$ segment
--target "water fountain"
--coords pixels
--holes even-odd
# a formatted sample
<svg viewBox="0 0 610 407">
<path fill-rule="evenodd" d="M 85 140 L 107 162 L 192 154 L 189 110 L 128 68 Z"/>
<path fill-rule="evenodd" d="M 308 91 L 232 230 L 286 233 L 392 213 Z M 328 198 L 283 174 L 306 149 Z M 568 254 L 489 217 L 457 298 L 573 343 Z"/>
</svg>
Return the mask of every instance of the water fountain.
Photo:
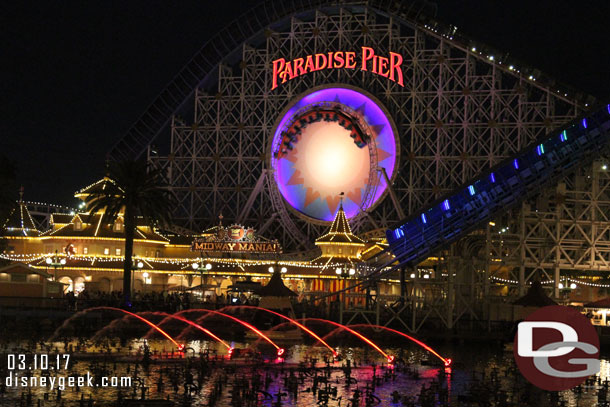
<svg viewBox="0 0 610 407">
<path fill-rule="evenodd" d="M 16 388 L 0 383 L 0 405 L 56 407 L 65 406 L 187 406 L 202 405 L 223 407 L 288 406 L 312 405 L 329 406 L 347 405 L 353 407 L 391 405 L 414 406 L 449 406 L 461 401 L 465 403 L 483 401 L 498 406 L 533 403 L 544 396 L 527 387 L 512 364 L 511 355 L 493 354 L 494 362 L 482 365 L 461 357 L 457 368 L 441 348 L 435 349 L 423 341 L 397 329 L 369 324 L 344 325 L 318 318 L 292 319 L 276 312 L 251 306 L 235 306 L 217 310 L 187 310 L 172 314 L 160 312 L 131 312 L 110 307 L 96 307 L 79 312 L 54 331 L 50 342 L 26 341 L 14 344 L 0 342 L 0 353 L 46 354 L 52 359 L 63 352 L 71 355 L 70 367 L 54 371 L 31 370 L 26 376 L 45 375 L 49 377 L 74 376 L 89 373 L 97 384 L 104 377 L 130 377 L 131 385 L 115 388 L 90 388 L 83 386 L 68 388 Z M 267 312 L 284 321 L 270 329 L 293 325 L 310 335 L 309 345 L 298 343 L 286 348 L 287 352 L 278 356 L 279 346 L 250 320 L 248 311 Z M 578 389 L 558 395 L 553 405 L 571 405 L 591 399 L 601 403 L 607 399 L 608 381 L 599 378 L 585 384 L 589 392 Z M 87 323 L 91 336 L 79 331 L 78 339 L 65 336 L 73 324 L 79 325 L 79 318 L 96 312 L 113 319 Z M 232 323 L 257 334 L 257 341 L 234 342 Z M 140 339 L 135 326 L 146 327 L 148 339 Z M 482 349 L 472 347 L 470 355 L 479 355 Z M 252 352 L 245 357 L 234 356 L 248 350 Z M 137 335 L 130 339 L 122 337 L 128 334 Z M 243 311 L 237 318 L 232 311 Z M 247 338 L 243 333 L 235 333 L 240 338 Z M 461 354 L 468 345 L 460 345 Z M 279 329 L 274 338 L 282 335 Z"/>
</svg>

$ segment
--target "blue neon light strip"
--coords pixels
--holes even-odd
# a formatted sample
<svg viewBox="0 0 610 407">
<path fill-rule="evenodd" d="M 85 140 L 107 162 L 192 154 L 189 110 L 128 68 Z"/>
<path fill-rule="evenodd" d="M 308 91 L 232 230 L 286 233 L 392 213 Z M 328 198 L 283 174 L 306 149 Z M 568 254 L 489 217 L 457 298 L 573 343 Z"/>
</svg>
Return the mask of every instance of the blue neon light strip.
<svg viewBox="0 0 610 407">
<path fill-rule="evenodd" d="M 590 164 L 596 156 L 606 154 L 610 149 L 610 104 L 596 111 L 590 112 L 584 121 L 582 117 L 568 125 L 528 146 L 512 157 L 494 166 L 493 170 L 471 180 L 436 202 L 407 218 L 400 225 L 402 237 L 398 238 L 395 229 L 388 230 L 386 234 L 390 248 L 399 264 L 416 264 L 440 249 L 455 241 L 479 227 L 485 222 L 539 192 L 541 183 L 545 185 L 555 183 L 576 169 Z"/>
</svg>

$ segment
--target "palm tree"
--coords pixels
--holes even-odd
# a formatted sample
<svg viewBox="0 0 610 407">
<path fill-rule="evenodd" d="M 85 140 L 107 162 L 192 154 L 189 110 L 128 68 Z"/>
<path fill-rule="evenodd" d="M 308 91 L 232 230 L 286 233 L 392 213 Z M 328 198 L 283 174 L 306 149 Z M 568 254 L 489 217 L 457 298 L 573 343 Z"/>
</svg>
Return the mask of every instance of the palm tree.
<svg viewBox="0 0 610 407">
<path fill-rule="evenodd" d="M 5 223 L 15 207 L 15 194 L 16 190 L 15 185 L 16 176 L 15 175 L 15 168 L 11 161 L 4 154 L 0 153 L 0 235 L 4 235 L 4 231 Z M 5 250 L 7 243 L 6 239 L 0 239 L 0 253 Z M 6 263 L 4 260 L 0 260 L 0 264 Z"/>
<path fill-rule="evenodd" d="M 0 153 L 0 229 L 3 225 L 5 220 L 9 216 L 11 211 L 15 206 L 16 190 L 15 183 L 16 177 L 15 172 L 15 168 L 11 161 L 4 154 Z"/>
<path fill-rule="evenodd" d="M 168 188 L 161 170 L 149 168 L 145 160 L 129 160 L 113 163 L 109 166 L 108 177 L 112 182 L 107 182 L 105 187 L 89 195 L 85 200 L 89 213 L 103 212 L 103 222 L 113 223 L 119 215 L 123 216 L 125 238 L 123 288 L 123 307 L 131 307 L 131 284 L 133 243 L 137 225 L 136 221 L 139 216 L 152 227 L 169 224 L 170 216 L 170 210 L 173 200 L 173 195 Z"/>
</svg>

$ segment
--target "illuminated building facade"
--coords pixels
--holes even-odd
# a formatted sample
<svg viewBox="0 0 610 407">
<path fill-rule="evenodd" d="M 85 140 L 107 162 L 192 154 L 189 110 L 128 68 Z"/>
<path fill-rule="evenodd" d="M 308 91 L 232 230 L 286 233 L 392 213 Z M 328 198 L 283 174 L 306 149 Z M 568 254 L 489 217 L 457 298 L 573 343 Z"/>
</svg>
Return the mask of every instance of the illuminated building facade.
<svg viewBox="0 0 610 407">
<path fill-rule="evenodd" d="M 379 246 L 374 243 L 368 244 L 352 233 L 341 205 L 328 232 L 316 241 L 322 254 L 316 258 L 314 251 L 308 258 L 295 259 L 292 255 L 282 255 L 280 243 L 259 237 L 253 229 L 234 225 L 225 227 L 220 224 L 194 236 L 187 236 L 160 232 L 138 218 L 134 247 L 134 291 L 145 292 L 190 289 L 207 281 L 209 295 L 226 294 L 227 288 L 246 277 L 263 282 L 270 278 L 274 269 L 280 269 L 287 284 L 302 296 L 321 290 L 334 290 L 345 285 L 336 274 L 336 268 L 348 263 L 360 273 L 364 265 L 361 261 L 363 250 Z M 24 201 L 20 199 L 5 225 L 7 246 L 2 257 L 6 260 L 29 265 L 35 272 L 50 276 L 65 285 L 65 290 L 79 292 L 85 289 L 103 292 L 122 290 L 124 227 L 121 213 L 112 224 L 104 220 L 104 212 L 90 213 L 83 211 L 70 214 L 51 214 L 49 229 L 41 232 L 36 228 Z M 104 178 L 75 193 L 75 197 L 84 200 L 90 194 L 104 188 L 112 180 Z M 194 264 L 209 267 L 204 270 L 193 267 Z M 192 290 L 198 294 L 202 291 Z"/>
<path fill-rule="evenodd" d="M 307 122 L 314 107 L 327 109 L 348 99 L 333 95 L 310 103 L 307 97 L 329 89 L 350 89 L 370 99 L 387 118 L 394 148 L 378 148 L 370 143 L 344 158 L 351 161 L 361 152 L 360 166 L 371 169 L 366 183 L 358 170 L 353 172 L 355 182 L 336 192 L 352 193 L 345 200 L 347 219 L 356 233 L 367 240 L 382 239 L 389 228 L 566 123 L 590 108 L 597 101 L 559 84 L 534 68 L 529 68 L 478 41 L 461 35 L 455 26 L 445 26 L 429 16 L 430 4 L 424 1 L 394 2 L 381 0 L 342 2 L 308 0 L 304 2 L 267 2 L 209 41 L 111 151 L 112 157 L 147 156 L 151 164 L 164 169 L 180 202 L 173 214 L 177 225 L 199 231 L 221 212 L 229 219 L 256 227 L 263 235 L 280 240 L 287 251 L 307 251 L 326 228 L 339 199 L 325 196 L 330 186 L 320 185 L 329 178 L 309 169 L 307 159 L 302 160 L 301 149 L 316 151 L 317 122 Z M 571 296 L 590 302 L 597 294 L 595 285 L 609 285 L 604 276 L 609 270 L 606 230 L 610 213 L 606 201 L 598 192 L 606 189 L 608 175 L 602 158 L 596 164 L 583 166 L 554 185 L 540 188 L 540 194 L 497 216 L 487 226 L 443 249 L 416 267 L 402 271 L 412 288 L 408 289 L 405 309 L 423 311 L 409 317 L 408 329 L 415 330 L 427 317 L 441 315 L 449 328 L 462 317 L 485 318 L 488 297 L 493 302 L 493 294 L 523 295 L 533 279 L 542 280 L 556 298 L 566 292 L 559 285 L 569 276 L 579 281 Z M 387 57 L 392 53 L 401 55 L 402 84 L 357 65 L 353 69 L 342 64 L 313 71 L 307 64 L 308 56 L 351 51 L 359 63 L 365 47 L 372 48 L 375 55 Z M 378 120 L 370 121 L 355 132 L 373 141 Z M 326 160 L 322 165 L 330 175 L 343 171 L 341 164 Z M 352 114 L 349 120 L 356 124 L 361 114 L 347 103 L 338 110 Z M 347 130 L 330 116 L 326 123 L 338 133 Z M 361 202 L 363 210 L 356 211 L 354 202 Z M 572 218 L 580 224 L 573 228 Z"/>
<path fill-rule="evenodd" d="M 178 201 L 172 216 L 180 235 L 195 234 L 213 225 L 221 212 L 230 224 L 245 225 L 280 243 L 286 253 L 277 258 L 216 257 L 210 260 L 215 278 L 245 275 L 263 279 L 276 262 L 302 280 L 338 281 L 330 264 L 322 273 L 319 264 L 307 262 L 320 254 L 311 252 L 315 245 L 322 249 L 322 261 L 339 257 L 338 247 L 317 238 L 325 234 L 339 206 L 341 192 L 345 193 L 342 216 L 366 246 L 358 247 L 361 259 L 351 258 L 359 271 L 385 264 L 385 231 L 461 186 L 581 115 L 596 102 L 529 68 L 429 17 L 430 2 L 421 1 L 400 2 L 379 0 L 341 2 L 316 0 L 269 2 L 243 16 L 207 42 L 110 152 L 111 158 L 146 157 L 151 165 L 163 170 Z M 538 194 L 506 206 L 480 228 L 439 250 L 419 264 L 398 271 L 409 281 L 401 311 L 413 312 L 404 327 L 414 331 L 432 315 L 450 328 L 459 318 L 485 319 L 495 294 L 521 296 L 533 280 L 540 279 L 556 299 L 569 293 L 580 302 L 589 302 L 610 285 L 610 238 L 610 173 L 607 160 L 599 155 L 593 162 L 579 163 L 551 185 L 540 185 Z M 188 264 L 197 255 L 180 236 L 156 236 L 142 225 L 141 233 L 148 237 L 136 243 L 137 255 L 146 259 L 143 268 L 157 271 L 152 286 L 186 285 L 167 275 L 179 273 L 182 279 L 199 276 Z M 112 273 L 121 273 L 117 253 L 95 259 L 94 266 L 114 264 Z M 316 283 L 307 290 L 324 293 L 337 287 Z M 445 211 L 463 209 L 444 201 Z M 427 217 L 416 220 L 427 225 Z M 68 235 L 60 243 L 69 245 Z"/>
</svg>

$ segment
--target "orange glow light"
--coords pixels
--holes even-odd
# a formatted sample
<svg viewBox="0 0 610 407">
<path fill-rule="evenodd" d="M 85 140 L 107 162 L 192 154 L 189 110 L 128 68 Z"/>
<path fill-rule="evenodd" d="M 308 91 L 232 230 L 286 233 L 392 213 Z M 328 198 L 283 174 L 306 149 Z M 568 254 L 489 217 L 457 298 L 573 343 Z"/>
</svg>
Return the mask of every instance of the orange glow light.
<svg viewBox="0 0 610 407">
<path fill-rule="evenodd" d="M 402 332 L 387 327 L 376 325 L 360 324 L 355 325 L 349 325 L 355 327 L 368 327 L 382 329 L 389 331 L 402 336 L 414 342 L 434 355 L 442 361 L 445 367 L 450 367 L 452 363 L 452 359 L 448 358 L 444 358 L 428 345 Z"/>
<path fill-rule="evenodd" d="M 327 323 L 344 329 L 352 334 L 356 336 L 372 347 L 384 356 L 385 359 L 390 363 L 394 360 L 394 356 L 389 355 L 386 353 L 373 342 L 358 332 L 352 329 L 347 326 L 331 321 L 317 318 L 306 318 L 303 320 L 313 321 L 317 321 Z"/>
<path fill-rule="evenodd" d="M 274 311 L 263 308 L 252 306 L 244 305 L 238 307 L 242 308 L 246 308 L 255 309 L 267 312 L 278 316 L 292 323 L 306 332 L 311 336 L 320 342 L 329 349 L 332 353 L 334 357 L 338 356 L 337 352 L 321 338 L 316 334 L 305 326 L 306 325 L 301 324 L 297 321 Z"/>
</svg>

